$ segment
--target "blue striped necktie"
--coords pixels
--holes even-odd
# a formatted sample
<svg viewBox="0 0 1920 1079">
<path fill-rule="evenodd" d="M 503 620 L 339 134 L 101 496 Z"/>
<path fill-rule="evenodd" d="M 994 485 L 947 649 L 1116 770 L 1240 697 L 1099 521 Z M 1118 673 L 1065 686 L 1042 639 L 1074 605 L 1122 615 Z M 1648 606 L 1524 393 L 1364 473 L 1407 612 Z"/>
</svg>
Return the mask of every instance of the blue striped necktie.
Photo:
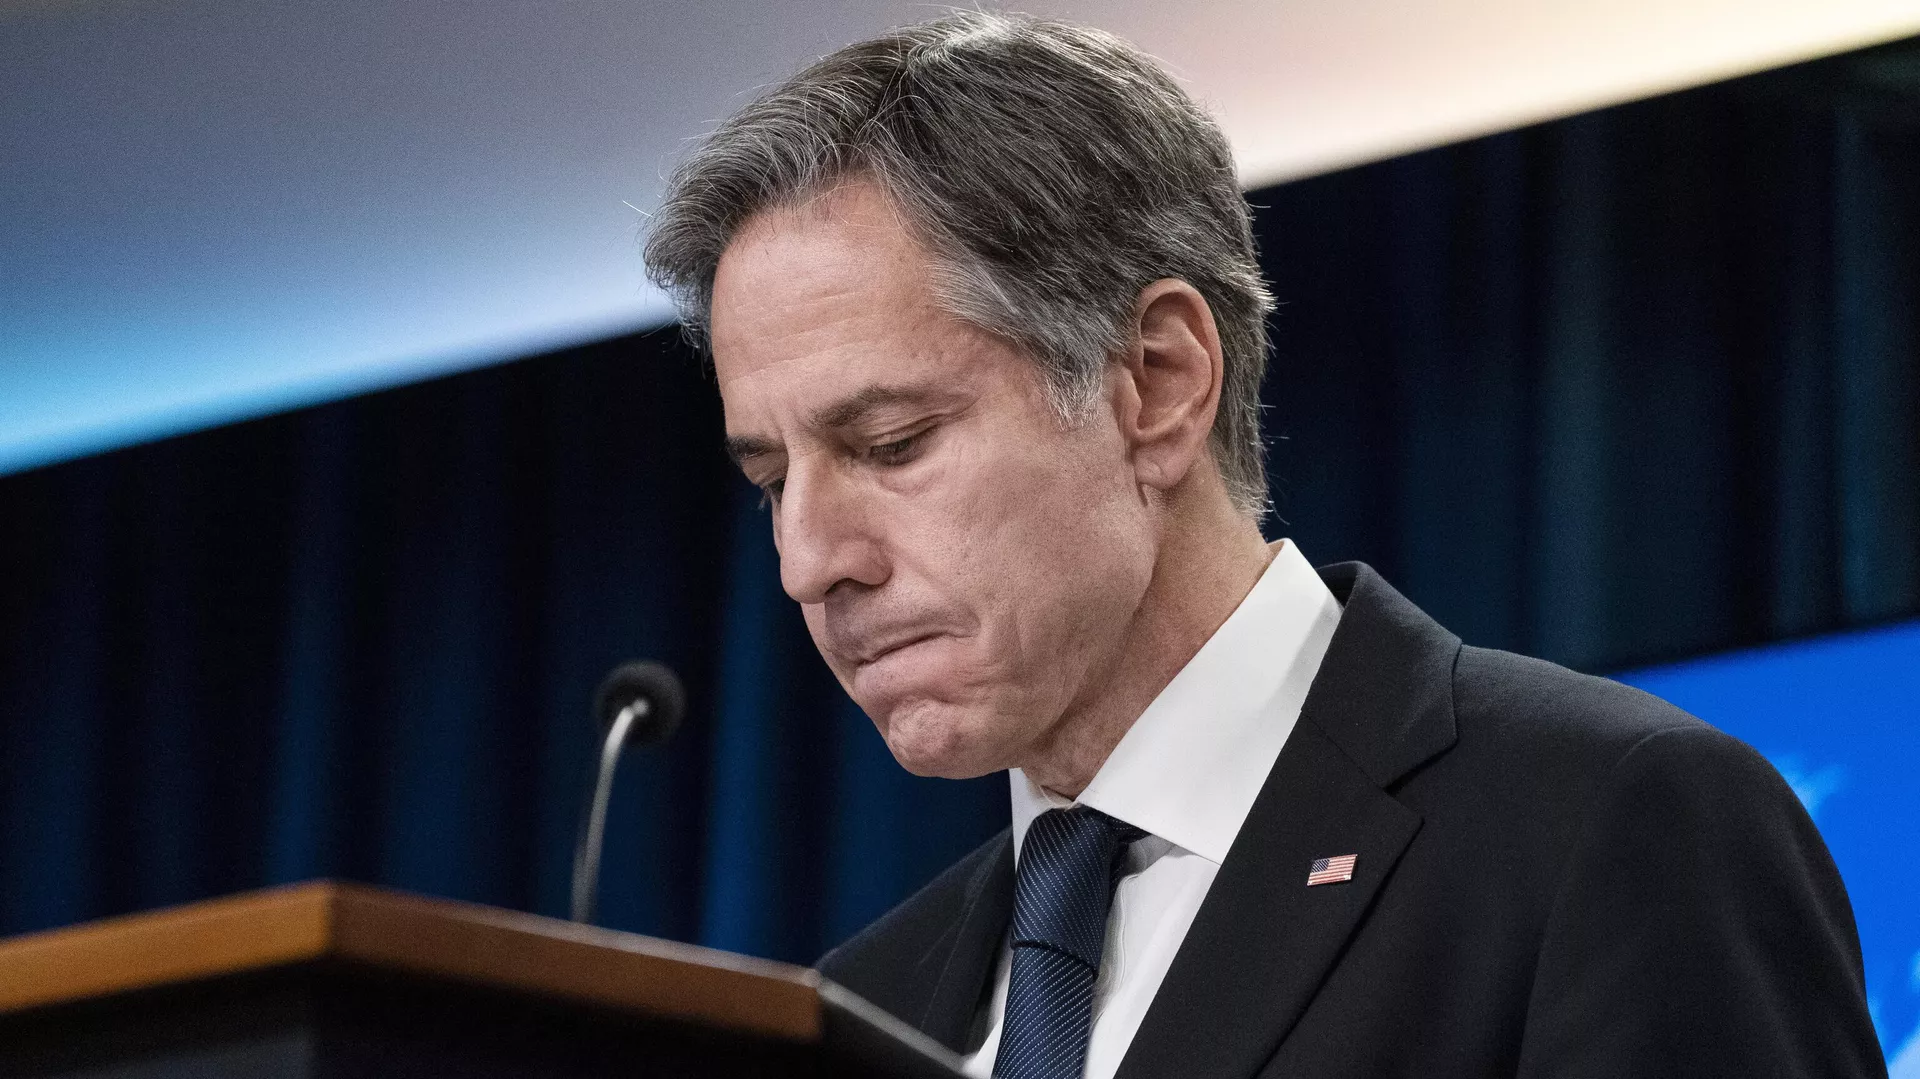
<svg viewBox="0 0 1920 1079">
<path fill-rule="evenodd" d="M 1084 1073 L 1091 1026 L 1093 990 L 1102 955 L 1112 892 L 1128 845 L 1145 833 L 1088 807 L 1049 810 L 1033 821 L 1024 837 L 1016 874 L 1012 934 L 1012 964 L 1001 1038 L 993 1070 L 996 1079 L 1080 1079 Z"/>
</svg>

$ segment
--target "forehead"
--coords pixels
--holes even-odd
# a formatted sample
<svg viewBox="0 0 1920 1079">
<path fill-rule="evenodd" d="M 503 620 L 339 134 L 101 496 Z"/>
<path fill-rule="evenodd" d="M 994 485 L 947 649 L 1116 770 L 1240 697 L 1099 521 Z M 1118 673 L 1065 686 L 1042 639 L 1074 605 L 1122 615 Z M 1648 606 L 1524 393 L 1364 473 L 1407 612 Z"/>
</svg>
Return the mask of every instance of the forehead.
<svg viewBox="0 0 1920 1079">
<path fill-rule="evenodd" d="M 783 395 L 831 388 L 825 384 L 871 380 L 889 366 L 898 374 L 943 346 L 961 329 L 932 303 L 928 261 L 889 200 L 869 185 L 852 183 L 794 206 L 766 210 L 749 220 L 723 254 L 716 274 L 711 314 L 711 336 L 717 379 L 731 413 L 742 397 L 757 396 L 761 388 L 778 385 Z"/>
</svg>

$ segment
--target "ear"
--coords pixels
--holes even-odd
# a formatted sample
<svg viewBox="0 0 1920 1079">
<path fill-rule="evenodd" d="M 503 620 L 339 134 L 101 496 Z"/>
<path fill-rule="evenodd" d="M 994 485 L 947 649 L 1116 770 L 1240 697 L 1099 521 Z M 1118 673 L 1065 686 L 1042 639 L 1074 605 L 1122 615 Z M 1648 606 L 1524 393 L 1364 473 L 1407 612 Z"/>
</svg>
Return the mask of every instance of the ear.
<svg viewBox="0 0 1920 1079">
<path fill-rule="evenodd" d="M 1219 403 L 1224 366 L 1217 329 L 1207 302 L 1193 286 L 1180 279 L 1163 279 L 1144 287 L 1135 303 L 1135 339 L 1119 365 L 1116 401 L 1122 436 L 1127 439 L 1137 480 L 1143 485 L 1164 492 L 1180 484 L 1204 455 Z"/>
</svg>

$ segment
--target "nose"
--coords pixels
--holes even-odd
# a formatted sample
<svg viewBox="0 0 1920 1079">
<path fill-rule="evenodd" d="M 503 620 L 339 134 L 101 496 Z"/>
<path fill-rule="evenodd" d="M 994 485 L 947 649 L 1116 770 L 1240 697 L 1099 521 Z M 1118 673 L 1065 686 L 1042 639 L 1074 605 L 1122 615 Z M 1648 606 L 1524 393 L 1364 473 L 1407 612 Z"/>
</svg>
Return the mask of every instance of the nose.
<svg viewBox="0 0 1920 1079">
<path fill-rule="evenodd" d="M 871 505 L 847 478 L 827 462 L 794 463 L 786 476 L 774 523 L 775 542 L 779 552 L 783 590 L 802 605 L 823 603 L 830 592 L 843 581 L 851 581 L 871 587 L 883 584 L 889 575 L 883 547 L 875 531 Z"/>
</svg>

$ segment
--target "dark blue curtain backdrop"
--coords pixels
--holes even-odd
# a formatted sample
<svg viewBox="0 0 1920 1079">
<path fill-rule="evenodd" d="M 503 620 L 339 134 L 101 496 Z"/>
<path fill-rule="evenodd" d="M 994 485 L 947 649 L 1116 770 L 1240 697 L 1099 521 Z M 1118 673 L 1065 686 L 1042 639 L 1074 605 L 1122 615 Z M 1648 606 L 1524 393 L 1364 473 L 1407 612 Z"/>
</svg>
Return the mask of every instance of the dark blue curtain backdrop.
<svg viewBox="0 0 1920 1079">
<path fill-rule="evenodd" d="M 612 925 L 785 959 L 810 961 L 1005 821 L 1003 779 L 953 783 L 907 777 L 825 672 L 779 582 L 765 522 L 721 455 L 718 402 L 701 366 L 665 330 L 0 479 L 0 931 L 9 933 L 323 874 L 559 914 L 590 741 L 586 704 L 601 672 L 627 656 L 661 657 L 684 672 L 694 703 L 678 742 L 628 762 L 614 809 L 603 915 Z M 1700 90 L 1258 192 L 1260 242 L 1281 306 L 1268 397 L 1282 533 L 1320 562 L 1365 558 L 1468 639 L 1599 670 L 1920 612 L 1920 111 L 1912 51 L 1896 48 Z"/>
</svg>

